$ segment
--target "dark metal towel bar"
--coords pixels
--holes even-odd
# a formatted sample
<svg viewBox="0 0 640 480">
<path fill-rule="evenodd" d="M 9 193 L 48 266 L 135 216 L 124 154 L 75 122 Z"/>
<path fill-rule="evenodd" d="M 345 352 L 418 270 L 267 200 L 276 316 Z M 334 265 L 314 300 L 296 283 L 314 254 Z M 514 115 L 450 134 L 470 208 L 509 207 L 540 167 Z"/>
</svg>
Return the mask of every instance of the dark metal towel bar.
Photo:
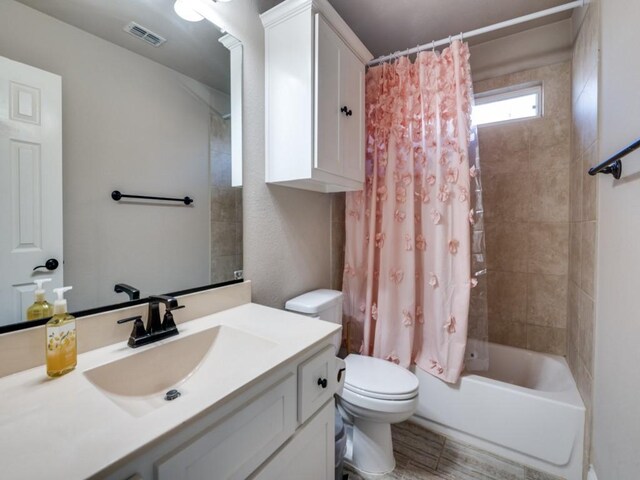
<svg viewBox="0 0 640 480">
<path fill-rule="evenodd" d="M 640 148 L 640 140 L 637 141 L 623 149 L 607 160 L 596 166 L 591 168 L 588 173 L 593 176 L 597 174 L 597 173 L 612 174 L 615 179 L 620 179 L 622 172 L 622 164 L 621 159 L 631 153 Z"/>
<path fill-rule="evenodd" d="M 154 200 L 183 202 L 186 206 L 191 204 L 195 201 L 186 195 L 184 198 L 173 198 L 165 197 L 151 196 L 135 195 L 123 194 L 119 191 L 116 190 L 112 192 L 111 197 L 114 201 L 118 201 L 123 198 L 147 199 Z"/>
</svg>

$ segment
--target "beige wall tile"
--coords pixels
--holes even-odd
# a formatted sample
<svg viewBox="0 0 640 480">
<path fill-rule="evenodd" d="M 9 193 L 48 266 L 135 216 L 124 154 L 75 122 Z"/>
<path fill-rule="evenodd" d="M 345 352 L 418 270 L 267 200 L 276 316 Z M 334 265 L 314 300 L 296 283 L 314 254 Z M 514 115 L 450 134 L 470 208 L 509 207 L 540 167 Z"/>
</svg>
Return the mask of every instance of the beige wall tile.
<svg viewBox="0 0 640 480">
<path fill-rule="evenodd" d="M 582 243 L 581 232 L 582 222 L 575 222 L 570 224 L 569 256 L 569 280 L 577 284 L 580 284 L 581 278 L 581 267 L 582 263 L 581 256 L 581 251 Z"/>
<path fill-rule="evenodd" d="M 592 408 L 592 388 L 593 382 L 591 376 L 585 367 L 582 361 L 578 358 L 576 365 L 576 372 L 574 375 L 579 392 L 582 398 L 586 408 L 589 410 Z"/>
<path fill-rule="evenodd" d="M 567 292 L 568 285 L 566 276 L 559 275 L 527 274 L 527 316 L 526 323 L 530 325 L 548 326 L 558 328 L 566 328 L 567 324 L 567 309 L 568 305 Z"/>
<path fill-rule="evenodd" d="M 552 146 L 536 148 L 531 149 L 529 153 L 529 170 L 544 172 L 548 173 L 553 170 L 568 170 L 571 159 L 571 142 L 567 140 Z"/>
<path fill-rule="evenodd" d="M 529 180 L 531 192 L 531 198 L 528 204 L 528 219 L 532 222 L 567 222 L 569 218 L 569 173 L 568 169 L 563 169 L 552 172 L 544 171 L 533 172 L 529 174 Z"/>
<path fill-rule="evenodd" d="M 567 318 L 567 335 L 568 343 L 572 345 L 575 350 L 577 351 L 579 340 L 579 325 L 580 303 L 580 294 L 581 292 L 577 284 L 569 280 L 568 285 L 568 295 Z"/>
<path fill-rule="evenodd" d="M 527 274 L 523 273 L 502 272 L 490 271 L 488 274 L 488 309 L 490 321 L 500 321 L 522 323 L 526 322 L 527 306 Z"/>
<path fill-rule="evenodd" d="M 531 325 L 527 324 L 527 348 L 531 350 L 550 353 L 560 355 L 564 355 L 566 351 L 566 330 L 562 328 L 545 327 L 536 325 Z"/>
<path fill-rule="evenodd" d="M 483 171 L 496 171 L 502 173 L 515 173 L 527 168 L 529 151 L 529 140 L 530 132 L 526 122 L 515 122 L 510 124 L 483 126 L 478 129 L 478 134 L 480 153 L 480 159 Z"/>
<path fill-rule="evenodd" d="M 552 327 L 558 330 L 532 336 L 529 342 L 538 350 L 552 352 L 564 351 L 558 344 L 566 335 L 568 302 L 567 297 L 568 254 L 570 205 L 572 200 L 577 211 L 582 208 L 582 185 L 570 175 L 571 157 L 571 64 L 567 62 L 516 73 L 481 82 L 474 87 L 476 92 L 533 82 L 543 82 L 545 101 L 543 118 L 479 128 L 480 160 L 483 172 L 484 200 L 488 270 L 489 324 L 491 341 L 527 348 L 527 329 L 532 326 Z M 580 265 L 579 259 L 574 259 L 574 276 L 578 282 Z M 581 246 L 580 234 L 574 236 L 574 242 Z"/>
<path fill-rule="evenodd" d="M 483 184 L 484 218 L 487 223 L 501 223 L 522 222 L 527 221 L 529 214 L 529 206 L 531 202 L 531 194 L 533 182 L 521 173 L 495 173 L 487 172 L 484 177 Z"/>
<path fill-rule="evenodd" d="M 582 184 L 584 176 L 579 173 L 582 169 L 582 156 L 578 156 L 573 158 L 570 164 L 569 193 L 569 220 L 573 222 L 577 222 L 582 220 Z"/>
<path fill-rule="evenodd" d="M 564 142 L 571 142 L 571 123 L 569 118 L 542 117 L 543 118 L 530 121 L 530 147 L 532 149 L 549 147 Z"/>
<path fill-rule="evenodd" d="M 512 346 L 520 348 L 527 348 L 526 336 L 527 326 L 525 323 L 517 323 L 505 321 L 501 321 L 496 319 L 490 318 L 489 321 L 489 341 L 495 343 Z"/>
<path fill-rule="evenodd" d="M 568 62 L 540 68 L 540 76 L 544 78 L 543 84 L 544 92 L 544 113 L 545 117 L 555 118 L 569 121 L 571 116 L 571 66 Z"/>
<path fill-rule="evenodd" d="M 594 295 L 595 272 L 596 236 L 596 222 L 583 222 L 581 236 L 582 240 L 581 245 L 581 280 L 580 284 L 583 290 L 589 295 L 593 297 Z"/>
<path fill-rule="evenodd" d="M 595 142 L 597 134 L 597 121 L 598 103 L 597 105 L 598 73 L 595 69 L 590 75 L 583 91 L 574 105 L 574 114 L 576 118 L 576 125 L 577 129 L 576 133 L 580 152 L 584 152 Z"/>
<path fill-rule="evenodd" d="M 529 224 L 528 241 L 529 248 L 527 257 L 528 263 L 528 271 L 531 273 L 540 273 L 560 275 L 566 275 L 568 272 L 568 259 L 569 227 L 568 223 L 555 224 L 551 223 L 537 223 L 535 224 Z"/>
<path fill-rule="evenodd" d="M 582 219 L 586 221 L 592 221 L 596 220 L 597 211 L 597 184 L 598 180 L 596 176 L 592 176 L 587 173 L 589 169 L 599 163 L 598 156 L 598 143 L 596 140 L 585 153 L 583 157 L 581 168 L 579 172 L 573 172 L 573 175 L 582 179 L 582 190 L 581 194 L 582 212 Z"/>
<path fill-rule="evenodd" d="M 489 271 L 496 271 L 517 272 L 526 273 L 527 269 L 528 241 L 528 235 L 529 225 L 519 223 L 509 224 L 492 224 L 488 223 L 486 226 L 486 237 L 487 263 Z"/>
<path fill-rule="evenodd" d="M 581 290 L 580 295 L 579 315 L 578 336 L 578 353 L 586 368 L 590 375 L 593 373 L 594 340 L 595 316 L 594 301 L 585 293 Z"/>
</svg>

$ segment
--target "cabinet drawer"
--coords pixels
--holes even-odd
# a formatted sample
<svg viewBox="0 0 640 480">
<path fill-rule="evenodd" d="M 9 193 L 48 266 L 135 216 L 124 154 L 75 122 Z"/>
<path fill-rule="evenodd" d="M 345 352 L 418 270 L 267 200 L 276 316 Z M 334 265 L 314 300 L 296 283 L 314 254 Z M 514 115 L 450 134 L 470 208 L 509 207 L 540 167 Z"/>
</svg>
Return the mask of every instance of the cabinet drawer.
<svg viewBox="0 0 640 480">
<path fill-rule="evenodd" d="M 335 350 L 333 346 L 328 346 L 316 355 L 299 365 L 298 370 L 298 422 L 303 423 L 325 403 L 330 398 L 331 398 L 336 390 L 336 379 L 333 371 L 335 363 Z"/>
<path fill-rule="evenodd" d="M 283 443 L 292 435 L 296 427 L 295 408 L 296 386 L 296 377 L 291 373 L 278 383 L 256 397 L 227 417 L 222 420 L 177 452 L 155 463 L 157 480 L 244 479 L 263 462 Z"/>
</svg>

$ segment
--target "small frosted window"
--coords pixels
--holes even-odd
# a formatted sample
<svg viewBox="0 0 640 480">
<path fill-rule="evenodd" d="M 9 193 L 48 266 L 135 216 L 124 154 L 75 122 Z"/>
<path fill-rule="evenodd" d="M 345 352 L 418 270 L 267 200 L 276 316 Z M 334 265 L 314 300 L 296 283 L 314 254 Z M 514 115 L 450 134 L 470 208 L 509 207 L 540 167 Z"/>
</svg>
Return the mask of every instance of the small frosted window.
<svg viewBox="0 0 640 480">
<path fill-rule="evenodd" d="M 541 117 L 541 99 L 542 91 L 541 86 L 528 88 L 499 93 L 497 92 L 490 92 L 476 96 L 476 104 L 473 108 L 472 115 L 472 121 L 474 125 L 483 125 L 537 117 Z"/>
</svg>

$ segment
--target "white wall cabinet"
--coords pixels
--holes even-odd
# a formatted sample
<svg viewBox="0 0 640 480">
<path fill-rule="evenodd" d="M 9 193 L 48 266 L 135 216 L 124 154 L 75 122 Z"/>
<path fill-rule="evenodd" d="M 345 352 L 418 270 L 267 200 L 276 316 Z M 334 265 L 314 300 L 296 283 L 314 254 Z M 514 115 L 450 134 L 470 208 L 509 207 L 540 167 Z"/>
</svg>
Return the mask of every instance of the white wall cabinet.
<svg viewBox="0 0 640 480">
<path fill-rule="evenodd" d="M 359 190 L 363 188 L 365 155 L 364 90 L 365 63 L 373 57 L 326 0 L 287 0 L 261 15 L 265 31 L 266 69 L 266 182 L 322 192 Z"/>
<path fill-rule="evenodd" d="M 334 475 L 334 395 L 338 386 L 335 364 L 334 347 L 325 341 L 318 344 L 310 354 L 284 365 L 238 396 L 180 429 L 147 450 L 139 453 L 125 465 L 109 473 L 99 473 L 96 478 L 111 480 L 139 479 L 148 480 L 218 480 L 255 478 L 266 479 L 303 478 L 307 480 L 332 480 Z"/>
</svg>

